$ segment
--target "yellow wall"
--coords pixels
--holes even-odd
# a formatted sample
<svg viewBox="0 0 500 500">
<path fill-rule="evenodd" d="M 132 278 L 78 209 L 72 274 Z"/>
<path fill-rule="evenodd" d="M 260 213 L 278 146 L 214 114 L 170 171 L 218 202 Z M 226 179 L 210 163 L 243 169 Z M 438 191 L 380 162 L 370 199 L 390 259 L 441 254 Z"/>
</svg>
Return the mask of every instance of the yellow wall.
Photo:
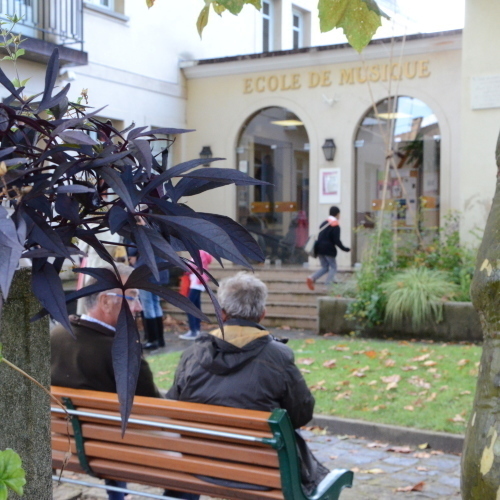
<svg viewBox="0 0 500 500">
<path fill-rule="evenodd" d="M 406 43 L 405 52 L 410 54 L 399 59 L 398 52 L 402 46 L 395 46 L 393 63 L 410 64 L 409 73 L 400 80 L 382 81 L 385 65 L 391 62 L 387 57 L 390 47 L 369 47 L 364 56 L 372 79 L 376 80 L 378 67 L 378 82 L 363 82 L 365 75 L 362 59 L 351 49 L 330 50 L 327 62 L 323 53 L 321 64 L 314 64 L 317 54 L 286 56 L 289 67 L 278 70 L 269 69 L 269 61 L 262 59 L 262 70 L 244 73 L 249 64 L 256 65 L 256 61 L 240 61 L 201 66 L 187 72 L 187 126 L 197 130 L 187 137 L 187 157 L 196 157 L 203 145 L 210 145 L 215 156 L 227 158 L 219 166 L 236 168 L 235 150 L 242 126 L 250 116 L 265 107 L 278 106 L 288 108 L 304 122 L 309 137 L 310 149 L 310 227 L 312 232 L 328 214 L 329 204 L 318 204 L 318 169 L 338 166 L 342 171 L 342 194 L 341 207 L 344 245 L 351 246 L 351 235 L 349 229 L 353 223 L 354 139 L 361 119 L 372 105 L 372 97 L 376 102 L 395 92 L 420 99 L 432 109 L 438 118 L 442 137 L 441 160 L 441 185 L 442 215 L 452 208 L 458 208 L 456 193 L 459 158 L 460 120 L 460 50 L 445 50 L 449 45 L 438 46 L 443 39 L 430 39 L 423 44 L 424 53 L 412 53 L 410 41 Z M 187 201 L 193 208 L 218 212 L 235 217 L 235 187 L 224 187 Z M 325 161 L 321 148 L 325 138 L 335 138 L 337 153 L 333 163 Z M 339 264 L 350 265 L 350 256 L 341 252 Z M 346 83 L 352 69 L 353 83 Z M 280 58 L 276 58 L 276 66 L 285 64 Z M 411 77 L 416 64 L 417 74 Z"/>
<path fill-rule="evenodd" d="M 495 148 L 500 128 L 500 107 L 485 109 L 471 109 L 471 87 L 473 78 L 487 76 L 500 76 L 500 58 L 497 51 L 500 46 L 500 32 L 498 28 L 498 19 L 500 19 L 500 3 L 487 0 L 467 0 L 462 59 L 463 80 L 462 85 L 462 141 L 461 184 L 459 193 L 461 209 L 464 213 L 464 223 L 462 227 L 462 237 L 470 241 L 479 242 L 469 232 L 476 228 L 483 229 L 490 208 L 496 181 Z M 496 93 L 500 95 L 500 85 Z"/>
</svg>

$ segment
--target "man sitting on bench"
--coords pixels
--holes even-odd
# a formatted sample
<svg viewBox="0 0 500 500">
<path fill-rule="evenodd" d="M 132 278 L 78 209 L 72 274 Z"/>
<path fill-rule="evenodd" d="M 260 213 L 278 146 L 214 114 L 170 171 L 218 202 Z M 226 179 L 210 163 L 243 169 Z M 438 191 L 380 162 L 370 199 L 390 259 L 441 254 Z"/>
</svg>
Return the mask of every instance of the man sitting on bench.
<svg viewBox="0 0 500 500">
<path fill-rule="evenodd" d="M 242 272 L 221 282 L 218 292 L 218 299 L 223 311 L 224 333 L 219 329 L 202 335 L 184 353 L 177 368 L 173 385 L 166 395 L 168 399 L 264 411 L 282 408 L 286 409 L 295 429 L 305 425 L 312 419 L 315 401 L 294 361 L 293 351 L 283 343 L 274 338 L 258 323 L 264 318 L 267 293 L 267 287 L 263 282 L 250 274 Z M 301 460 L 301 480 L 307 495 L 312 492 L 329 471 L 315 459 L 300 434 L 296 433 Z M 203 478 L 211 482 L 224 481 L 208 478 Z M 234 486 L 244 488 L 244 485 L 233 482 Z"/>
<path fill-rule="evenodd" d="M 51 385 L 74 388 L 117 393 L 111 353 L 115 329 L 117 323 L 123 297 L 128 301 L 132 314 L 138 313 L 142 310 L 137 289 L 128 289 L 124 296 L 120 289 L 97 293 L 84 298 L 87 312 L 80 317 L 70 317 L 76 339 L 59 324 L 51 333 Z M 153 381 L 153 376 L 149 366 L 145 359 L 141 359 L 140 371 L 135 395 L 155 397 L 161 397 L 159 392 Z M 122 264 L 116 264 L 123 283 L 134 269 Z M 124 493 L 107 490 L 109 500 L 124 500 Z M 120 481 L 106 480 L 106 485 L 125 488 L 127 483 Z M 96 281 L 93 277 L 87 284 L 92 285 Z M 111 265 L 102 267 L 112 270 Z"/>
</svg>

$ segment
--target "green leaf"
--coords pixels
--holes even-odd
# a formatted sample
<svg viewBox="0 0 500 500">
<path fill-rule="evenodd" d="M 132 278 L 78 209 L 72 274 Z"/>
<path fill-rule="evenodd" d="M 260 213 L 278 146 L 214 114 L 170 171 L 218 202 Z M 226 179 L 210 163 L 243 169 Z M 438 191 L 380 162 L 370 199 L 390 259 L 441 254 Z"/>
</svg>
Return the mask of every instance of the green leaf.
<svg viewBox="0 0 500 500">
<path fill-rule="evenodd" d="M 201 11 L 197 21 L 197 29 L 200 36 L 201 38 L 203 30 L 207 24 L 208 22 L 210 10 L 210 6 L 206 5 Z"/>
<path fill-rule="evenodd" d="M 23 56 L 25 54 L 25 50 L 21 48 L 17 50 L 15 54 L 16 58 Z"/>
<path fill-rule="evenodd" d="M 19 87 L 21 86 L 19 81 L 16 77 L 13 81 L 12 79 L 12 83 L 15 87 Z"/>
<path fill-rule="evenodd" d="M 153 6 L 155 2 L 155 0 L 146 0 L 146 4 L 148 8 L 154 7 Z"/>
<path fill-rule="evenodd" d="M 29 81 L 31 77 L 30 77 L 26 79 L 21 81 L 20 83 L 21 85 L 19 86 L 25 86 L 28 81 Z"/>
<path fill-rule="evenodd" d="M 215 12 L 216 13 L 220 16 L 226 9 L 225 7 L 221 5 L 217 2 L 213 2 L 213 4 L 212 5 Z"/>
<path fill-rule="evenodd" d="M 329 31 L 335 28 L 342 28 L 350 45 L 359 52 L 368 44 L 377 30 L 381 25 L 381 15 L 377 14 L 372 8 L 369 8 L 365 0 L 319 0 L 319 6 L 320 28 L 322 32 Z"/>
<path fill-rule="evenodd" d="M 14 60 L 13 57 L 9 56 L 5 56 L 0 60 L 4 61 L 2 60 Z"/>
<path fill-rule="evenodd" d="M 391 18 L 386 13 L 381 10 L 375 1 L 376 0 L 363 0 L 366 4 L 369 9 L 374 12 L 378 15 L 382 16 L 389 20 Z"/>
<path fill-rule="evenodd" d="M 25 472 L 22 466 L 22 462 L 20 457 L 17 453 L 10 449 L 0 451 L 0 500 L 7 499 L 8 489 L 12 490 L 20 496 L 23 496 L 23 487 L 26 483 L 25 476 Z"/>
<path fill-rule="evenodd" d="M 230 12 L 235 15 L 239 14 L 244 6 L 244 5 L 249 4 L 253 5 L 260 10 L 261 6 L 261 0 L 217 0 L 220 5 L 226 8 Z"/>
<path fill-rule="evenodd" d="M 318 8 L 319 10 L 320 28 L 321 32 L 327 32 L 339 27 L 348 5 L 349 0 L 319 0 Z"/>
</svg>

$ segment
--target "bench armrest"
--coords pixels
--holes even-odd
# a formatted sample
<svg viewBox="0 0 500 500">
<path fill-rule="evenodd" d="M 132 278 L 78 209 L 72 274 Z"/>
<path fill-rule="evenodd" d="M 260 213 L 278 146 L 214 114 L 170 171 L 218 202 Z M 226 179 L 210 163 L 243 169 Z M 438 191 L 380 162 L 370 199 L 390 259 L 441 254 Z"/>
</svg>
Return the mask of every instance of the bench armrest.
<svg viewBox="0 0 500 500">
<path fill-rule="evenodd" d="M 338 499 L 343 488 L 348 487 L 352 487 L 353 477 L 353 472 L 345 469 L 334 469 L 323 479 L 314 492 L 309 498 L 309 500 L 336 500 Z"/>
</svg>

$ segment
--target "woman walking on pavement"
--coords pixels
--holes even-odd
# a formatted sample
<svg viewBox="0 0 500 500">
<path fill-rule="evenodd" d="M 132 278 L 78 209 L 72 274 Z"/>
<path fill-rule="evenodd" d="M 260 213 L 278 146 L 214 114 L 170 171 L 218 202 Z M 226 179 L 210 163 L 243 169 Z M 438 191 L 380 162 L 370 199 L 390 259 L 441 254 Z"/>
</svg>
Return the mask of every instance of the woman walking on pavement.
<svg viewBox="0 0 500 500">
<path fill-rule="evenodd" d="M 314 253 L 320 259 L 321 268 L 313 274 L 307 278 L 307 285 L 310 290 L 314 290 L 316 281 L 325 274 L 327 274 L 325 284 L 327 291 L 331 287 L 332 283 L 336 282 L 335 278 L 337 271 L 336 254 L 337 256 L 337 247 L 346 252 L 351 250 L 344 246 L 340 239 L 340 228 L 339 224 L 340 210 L 337 206 L 332 206 L 329 211 L 330 215 L 320 226 L 320 231 L 314 247 Z"/>
</svg>

